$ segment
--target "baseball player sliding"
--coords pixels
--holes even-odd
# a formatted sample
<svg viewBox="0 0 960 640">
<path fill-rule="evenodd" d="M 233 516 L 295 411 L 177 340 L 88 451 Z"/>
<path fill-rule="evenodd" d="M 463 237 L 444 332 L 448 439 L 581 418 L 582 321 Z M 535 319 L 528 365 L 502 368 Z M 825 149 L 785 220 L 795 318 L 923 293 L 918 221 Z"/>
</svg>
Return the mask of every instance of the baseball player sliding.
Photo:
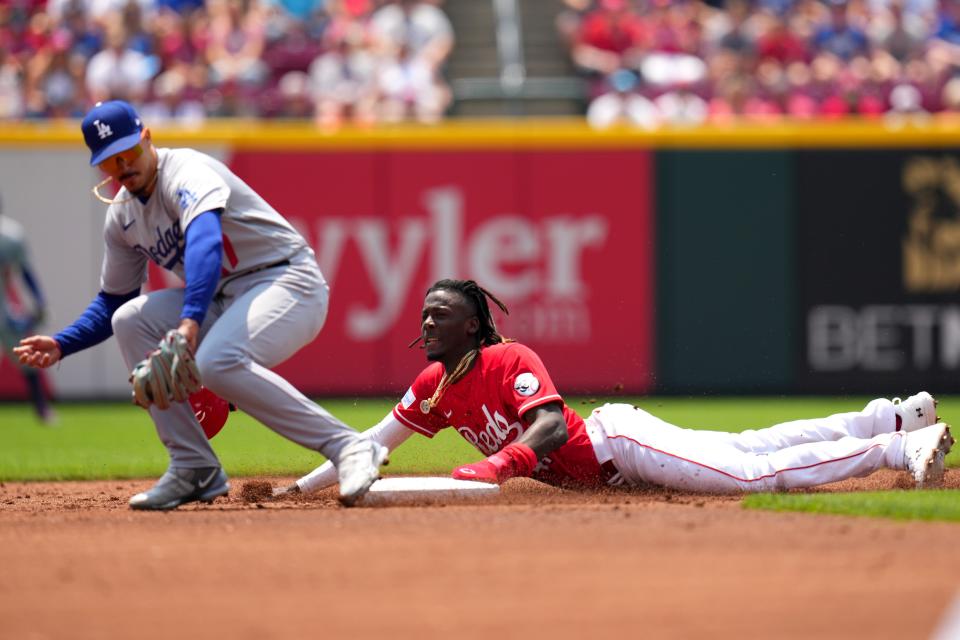
<svg viewBox="0 0 960 640">
<path fill-rule="evenodd" d="M 33 336 L 23 339 L 16 351 L 22 364 L 47 368 L 61 359 L 115 335 L 132 376 L 135 402 L 147 407 L 170 457 L 170 467 L 154 487 L 129 499 L 133 509 L 167 510 L 192 501 L 209 501 L 228 492 L 229 482 L 187 399 L 202 386 L 239 407 L 276 432 L 337 462 L 341 501 L 350 506 L 374 483 L 387 452 L 380 444 L 360 436 L 270 370 L 315 338 L 327 318 L 328 288 L 308 244 L 278 212 L 218 160 L 194 150 L 157 148 L 132 107 L 123 101 L 99 102 L 83 119 L 82 130 L 92 161 L 109 177 L 94 188 L 94 195 L 109 204 L 104 228 L 105 250 L 101 273 L 101 290 L 81 317 L 54 336 Z M 148 259 L 180 276 L 186 287 L 139 294 L 146 279 Z M 113 200 L 103 197 L 98 190 L 113 178 L 122 187 Z"/>
<path fill-rule="evenodd" d="M 903 401 L 873 400 L 861 411 L 781 424 L 765 429 L 731 433 L 681 429 L 629 404 L 608 404 L 596 409 L 585 421 L 565 404 L 539 357 L 527 346 L 501 338 L 492 319 L 487 299 L 506 309 L 498 300 L 471 280 L 440 280 L 429 289 L 423 306 L 420 339 L 431 363 L 418 376 L 393 411 L 365 435 L 393 450 L 416 432 L 429 438 L 451 425 L 487 458 L 453 470 L 453 478 L 500 483 L 512 477 L 529 476 L 551 484 L 574 484 L 591 486 L 655 484 L 681 490 L 722 493 L 766 491 L 815 486 L 869 473 L 884 467 L 909 471 L 919 487 L 936 486 L 944 475 L 944 458 L 954 441 L 946 424 L 937 424 L 935 400 L 925 391 Z M 337 478 L 329 463 L 274 494 L 309 491 L 332 484 Z"/>
</svg>

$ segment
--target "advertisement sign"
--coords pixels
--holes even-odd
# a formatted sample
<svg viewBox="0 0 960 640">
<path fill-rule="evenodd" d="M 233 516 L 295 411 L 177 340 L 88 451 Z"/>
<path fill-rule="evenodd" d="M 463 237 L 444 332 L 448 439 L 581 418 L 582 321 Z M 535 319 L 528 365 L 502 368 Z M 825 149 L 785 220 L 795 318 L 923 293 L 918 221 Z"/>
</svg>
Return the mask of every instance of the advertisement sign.
<svg viewBox="0 0 960 640">
<path fill-rule="evenodd" d="M 804 389 L 820 392 L 911 393 L 923 388 L 941 392 L 960 390 L 960 155 L 945 150 L 894 150 L 886 151 L 815 152 L 799 153 L 798 200 L 799 211 L 801 295 L 805 326 L 800 384 Z"/>
<path fill-rule="evenodd" d="M 440 278 L 473 278 L 505 302 L 511 314 L 494 313 L 501 334 L 527 343 L 540 354 L 562 392 L 648 391 L 652 378 L 652 239 L 650 155 L 642 151 L 401 151 L 325 153 L 243 150 L 236 151 L 229 160 L 231 168 L 297 226 L 314 248 L 332 291 L 329 317 L 320 337 L 277 370 L 309 394 L 400 394 L 426 364 L 422 351 L 406 346 L 419 335 L 420 309 L 428 286 Z"/>
</svg>

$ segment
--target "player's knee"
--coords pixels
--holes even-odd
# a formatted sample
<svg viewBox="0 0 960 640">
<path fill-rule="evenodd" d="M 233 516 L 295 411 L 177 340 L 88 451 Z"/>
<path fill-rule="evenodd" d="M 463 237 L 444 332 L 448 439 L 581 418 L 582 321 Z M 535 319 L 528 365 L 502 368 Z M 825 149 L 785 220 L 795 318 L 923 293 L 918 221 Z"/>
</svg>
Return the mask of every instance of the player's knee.
<svg viewBox="0 0 960 640">
<path fill-rule="evenodd" d="M 208 349 L 200 348 L 196 356 L 196 362 L 203 384 L 218 394 L 224 387 L 229 385 L 230 374 L 240 368 L 243 364 L 242 354 L 232 349 Z"/>
<path fill-rule="evenodd" d="M 132 336 L 138 324 L 140 316 L 140 306 L 130 301 L 120 306 L 113 315 L 111 320 L 113 332 L 119 342 L 123 342 L 127 337 Z"/>
</svg>

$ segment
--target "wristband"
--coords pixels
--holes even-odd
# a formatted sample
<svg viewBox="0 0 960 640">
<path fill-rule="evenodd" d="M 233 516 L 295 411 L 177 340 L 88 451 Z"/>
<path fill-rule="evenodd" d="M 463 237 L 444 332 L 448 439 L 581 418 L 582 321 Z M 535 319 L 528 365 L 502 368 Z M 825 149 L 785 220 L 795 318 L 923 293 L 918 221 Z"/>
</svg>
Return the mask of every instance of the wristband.
<svg viewBox="0 0 960 640">
<path fill-rule="evenodd" d="M 486 459 L 496 468 L 498 477 L 502 481 L 512 477 L 529 477 L 537 465 L 538 461 L 536 454 L 528 445 L 513 443 Z"/>
</svg>

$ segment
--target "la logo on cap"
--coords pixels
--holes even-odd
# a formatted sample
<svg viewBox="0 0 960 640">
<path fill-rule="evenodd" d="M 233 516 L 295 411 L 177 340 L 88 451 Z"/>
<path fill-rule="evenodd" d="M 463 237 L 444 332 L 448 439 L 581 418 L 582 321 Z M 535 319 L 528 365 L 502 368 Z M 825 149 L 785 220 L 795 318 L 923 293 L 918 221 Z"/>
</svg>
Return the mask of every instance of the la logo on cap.
<svg viewBox="0 0 960 640">
<path fill-rule="evenodd" d="M 143 128 L 139 118 L 132 106 L 124 101 L 116 100 L 96 104 L 85 116 L 81 126 L 85 142 L 91 153 L 91 166 L 98 164 L 108 157 L 131 148 L 139 143 Z"/>
<path fill-rule="evenodd" d="M 111 128 L 108 124 L 102 123 L 98 120 L 96 120 L 92 123 L 96 126 L 98 135 L 100 139 L 104 139 L 113 135 L 113 132 Z"/>
</svg>

